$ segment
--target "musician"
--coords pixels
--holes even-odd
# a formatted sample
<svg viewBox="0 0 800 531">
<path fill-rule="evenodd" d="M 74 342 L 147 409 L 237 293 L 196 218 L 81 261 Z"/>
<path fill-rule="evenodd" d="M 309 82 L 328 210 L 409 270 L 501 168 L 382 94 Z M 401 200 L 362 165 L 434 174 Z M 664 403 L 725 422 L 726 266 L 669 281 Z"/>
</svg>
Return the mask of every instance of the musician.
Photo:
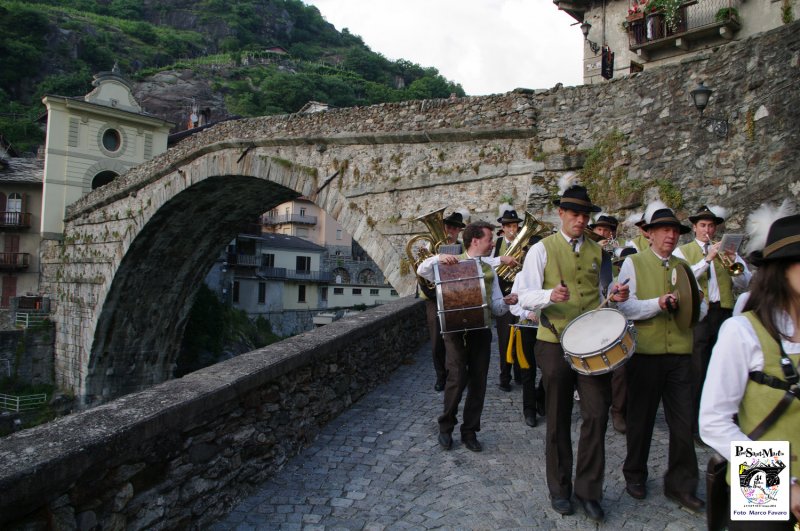
<svg viewBox="0 0 800 531">
<path fill-rule="evenodd" d="M 509 312 L 501 316 L 496 317 L 495 322 L 497 333 L 500 371 L 498 388 L 506 392 L 511 392 L 511 381 L 512 365 L 506 361 L 506 353 L 510 332 L 510 326 L 518 321 L 518 317 Z M 512 209 L 502 211 L 502 215 L 497 220 L 501 225 L 502 234 L 495 241 L 492 257 L 501 257 L 508 249 L 516 238 L 523 220 L 519 218 L 516 211 Z M 520 367 L 516 358 L 513 363 L 514 381 L 521 383 Z M 505 293 L 511 293 L 512 283 L 498 277 L 501 289 Z"/>
<path fill-rule="evenodd" d="M 692 330 L 679 328 L 670 310 L 677 307 L 677 298 L 672 292 L 672 278 L 674 267 L 684 261 L 672 255 L 680 235 L 691 231 L 677 219 L 671 209 L 659 201 L 648 206 L 644 228 L 649 233 L 650 247 L 646 250 L 627 257 L 622 265 L 619 278 L 629 282 L 630 296 L 628 300 L 619 304 L 618 308 L 636 324 L 637 344 L 635 352 L 626 365 L 627 389 L 627 453 L 623 468 L 627 493 L 636 499 L 644 499 L 647 494 L 648 469 L 647 464 L 657 409 L 662 398 L 664 410 L 669 428 L 669 460 L 664 482 L 664 494 L 686 508 L 696 511 L 704 507 L 704 502 L 695 496 L 698 478 L 697 460 L 691 433 L 693 415 L 691 389 L 691 368 Z"/>
<path fill-rule="evenodd" d="M 437 311 L 437 303 L 435 298 L 431 299 L 422 292 L 422 296 L 425 300 L 427 323 L 431 340 L 431 346 L 433 363 L 436 375 L 435 391 L 439 392 L 443 390 L 445 386 L 446 376 L 445 353 L 444 341 L 442 337 L 440 324 Z M 458 211 L 455 211 L 443 219 L 443 225 L 444 231 L 447 237 L 445 244 L 450 245 L 460 245 L 458 238 L 459 234 L 465 226 L 462 213 Z"/>
<path fill-rule="evenodd" d="M 763 440 L 789 440 L 791 457 L 783 461 L 790 466 L 790 475 L 796 479 L 800 474 L 800 394 L 786 394 L 790 383 L 797 381 L 797 372 L 800 361 L 800 245 L 800 215 L 791 215 L 765 224 L 768 229 L 763 236 L 752 234 L 750 241 L 760 240 L 759 250 L 750 255 L 752 262 L 759 266 L 744 314 L 725 321 L 712 354 L 700 405 L 700 434 L 706 442 L 730 461 L 730 441 Z M 790 487 L 791 518 L 787 521 L 731 521 L 727 529 L 790 530 L 800 518 L 800 486 L 796 483 Z M 778 413 L 774 419 L 763 424 L 777 409 Z M 784 371 L 782 363 L 788 360 Z"/>
<path fill-rule="evenodd" d="M 709 310 L 705 318 L 695 326 L 692 359 L 694 419 L 693 432 L 699 442 L 697 419 L 700 397 L 712 350 L 723 322 L 731 316 L 734 305 L 734 289 L 746 290 L 752 276 L 741 257 L 735 254 L 729 255 L 729 259 L 742 265 L 743 273 L 737 276 L 732 276 L 727 267 L 722 264 L 718 257 L 720 242 L 712 243 L 719 225 L 724 224 L 724 212 L 718 207 L 711 209 L 703 204 L 696 215 L 689 217 L 695 237 L 694 240 L 678 248 L 674 253 L 676 257 L 684 259 L 689 263 L 708 304 Z"/>
<path fill-rule="evenodd" d="M 642 214 L 641 218 L 633 224 L 639 229 L 639 234 L 631 240 L 628 243 L 636 248 L 637 252 L 641 253 L 645 250 L 649 248 L 650 244 L 649 236 L 648 232 L 644 228 L 645 223 L 646 223 L 644 214 Z"/>
<path fill-rule="evenodd" d="M 618 366 L 612 373 L 611 382 L 611 403 L 610 412 L 612 421 L 612 425 L 617 432 L 621 434 L 625 434 L 627 429 L 627 425 L 625 417 L 627 406 L 627 392 L 626 365 Z M 635 247 L 619 247 L 614 250 L 614 256 L 612 260 L 615 278 L 619 279 L 619 271 L 626 256 L 628 256 L 637 252 Z"/>
<path fill-rule="evenodd" d="M 518 303 L 510 307 L 510 312 L 518 317 L 519 332 L 521 336 L 522 353 L 528 364 L 528 368 L 520 367 L 522 386 L 523 419 L 528 427 L 536 427 L 538 423 L 536 415 L 545 416 L 545 394 L 543 380 L 536 387 L 536 370 L 535 347 L 539 324 L 539 312 L 526 310 Z M 518 292 L 516 279 L 511 292 Z M 519 361 L 520 354 L 517 350 L 517 346 L 515 343 L 514 350 Z M 501 352 L 501 356 L 505 354 Z"/>
<path fill-rule="evenodd" d="M 572 514 L 574 510 L 571 498 L 573 489 L 572 474 L 573 459 L 571 434 L 573 390 L 577 387 L 581 397 L 579 404 L 583 421 L 578 448 L 574 492 L 589 517 L 598 521 L 604 520 L 604 512 L 599 502 L 602 496 L 605 461 L 605 437 L 610 401 L 610 374 L 587 376 L 575 372 L 565 359 L 558 335 L 572 319 L 597 307 L 601 301 L 600 282 L 601 247 L 583 235 L 591 213 L 601 210 L 591 202 L 585 187 L 572 184 L 556 202 L 561 223 L 560 231 L 545 238 L 531 247 L 526 256 L 522 272 L 516 276 L 522 308 L 530 311 L 541 310 L 541 320 L 535 348 L 535 357 L 541 369 L 545 392 L 546 426 L 546 476 L 553 509 L 561 514 Z M 628 288 L 623 285 L 611 299 L 618 302 L 627 299 Z"/>
<path fill-rule="evenodd" d="M 617 227 L 619 222 L 614 216 L 600 215 L 594 223 L 588 225 L 589 229 L 603 238 L 598 243 L 602 248 L 609 244 L 612 240 L 616 238 Z"/>
<path fill-rule="evenodd" d="M 475 434 L 480 430 L 480 422 L 484 401 L 489 364 L 492 335 L 490 328 L 483 328 L 444 334 L 447 373 L 444 394 L 444 410 L 438 420 L 439 428 L 438 442 L 446 451 L 452 447 L 452 433 L 457 422 L 457 414 L 462 395 L 466 387 L 467 393 L 464 405 L 461 439 L 467 449 L 478 452 L 483 450 Z M 481 260 L 482 256 L 487 256 L 491 253 L 493 242 L 493 225 L 483 221 L 468 224 L 463 233 L 463 243 L 467 251 L 459 256 L 442 254 L 427 258 L 418 267 L 417 274 L 429 280 L 434 281 L 434 264 L 454 264 L 461 260 L 477 259 L 483 272 L 487 299 L 495 316 L 508 313 L 508 306 L 517 302 L 516 293 L 503 297 L 497 278 L 492 267 Z"/>
</svg>

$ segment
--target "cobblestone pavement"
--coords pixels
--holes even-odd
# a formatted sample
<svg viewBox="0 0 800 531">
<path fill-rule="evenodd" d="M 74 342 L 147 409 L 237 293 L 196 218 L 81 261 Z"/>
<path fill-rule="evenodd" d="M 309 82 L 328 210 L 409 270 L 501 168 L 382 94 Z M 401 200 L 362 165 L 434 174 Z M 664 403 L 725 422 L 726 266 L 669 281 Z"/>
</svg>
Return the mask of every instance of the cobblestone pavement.
<svg viewBox="0 0 800 531">
<path fill-rule="evenodd" d="M 474 454 L 461 444 L 456 426 L 453 450 L 443 451 L 437 443 L 437 418 L 442 406 L 442 394 L 433 390 L 434 377 L 429 346 L 418 351 L 415 363 L 400 367 L 385 384 L 373 391 L 324 428 L 311 446 L 287 462 L 284 468 L 213 526 L 213 530 L 296 529 L 368 529 L 596 529 L 598 524 L 588 519 L 577 502 L 575 515 L 563 516 L 551 509 L 545 481 L 544 421 L 533 429 L 524 424 L 521 409 L 521 388 L 515 384 L 509 394 L 498 389 L 497 343 L 495 337 L 480 438 L 484 451 Z M 647 499 L 639 501 L 627 496 L 621 469 L 626 447 L 625 438 L 613 430 L 609 420 L 603 506 L 606 512 L 605 529 L 679 530 L 705 529 L 705 513 L 693 514 L 663 496 L 662 477 L 666 469 L 668 432 L 660 411 L 654 434 L 650 457 L 650 476 Z M 701 481 L 697 495 L 705 499 L 703 468 L 712 450 L 697 447 Z M 572 429 L 573 443 L 577 443 L 580 421 L 576 403 Z"/>
</svg>

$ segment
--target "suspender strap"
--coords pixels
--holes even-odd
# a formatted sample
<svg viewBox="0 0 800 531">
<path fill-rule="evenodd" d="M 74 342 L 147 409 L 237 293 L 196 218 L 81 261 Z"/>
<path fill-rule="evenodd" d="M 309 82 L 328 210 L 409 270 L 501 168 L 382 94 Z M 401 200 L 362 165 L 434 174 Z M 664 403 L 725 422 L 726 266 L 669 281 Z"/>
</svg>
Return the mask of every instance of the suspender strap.
<svg viewBox="0 0 800 531">
<path fill-rule="evenodd" d="M 788 391 L 774 409 L 770 413 L 748 436 L 751 440 L 757 440 L 761 438 L 767 430 L 783 413 L 789 406 L 795 398 L 800 399 L 800 393 L 795 385 L 793 391 Z"/>
<path fill-rule="evenodd" d="M 753 371 L 748 374 L 751 381 L 774 388 L 789 391 L 791 387 L 790 383 L 770 375 L 766 374 L 761 371 Z"/>
</svg>

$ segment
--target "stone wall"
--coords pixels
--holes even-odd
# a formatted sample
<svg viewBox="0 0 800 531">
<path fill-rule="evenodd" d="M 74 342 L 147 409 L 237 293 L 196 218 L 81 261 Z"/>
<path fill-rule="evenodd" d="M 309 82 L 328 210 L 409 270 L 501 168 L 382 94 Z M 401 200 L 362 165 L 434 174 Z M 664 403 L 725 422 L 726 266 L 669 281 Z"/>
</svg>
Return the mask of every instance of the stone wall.
<svg viewBox="0 0 800 531">
<path fill-rule="evenodd" d="M 32 329 L 9 331 L 0 331 L 0 379 L 10 376 L 19 382 L 32 385 L 53 384 L 53 357 L 54 329 L 53 325 L 48 323 Z"/>
<path fill-rule="evenodd" d="M 313 440 L 320 428 L 385 379 L 400 364 L 409 361 L 428 337 L 422 302 L 407 297 L 312 331 L 86 411 L 5 438 L 0 446 L 0 529 L 169 529 L 207 526 Z"/>
</svg>

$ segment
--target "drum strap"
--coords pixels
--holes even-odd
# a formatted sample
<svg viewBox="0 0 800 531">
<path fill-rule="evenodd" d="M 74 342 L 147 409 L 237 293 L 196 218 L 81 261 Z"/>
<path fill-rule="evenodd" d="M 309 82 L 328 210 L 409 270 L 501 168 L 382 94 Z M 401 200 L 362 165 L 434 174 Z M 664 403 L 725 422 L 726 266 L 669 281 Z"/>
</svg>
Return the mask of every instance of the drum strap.
<svg viewBox="0 0 800 531">
<path fill-rule="evenodd" d="M 514 326 L 510 326 L 510 335 L 507 348 L 506 357 L 506 362 L 513 365 L 513 351 L 516 349 L 518 363 L 521 369 L 529 369 L 530 365 L 524 353 L 522 341 L 522 331 L 518 328 Z"/>
</svg>

